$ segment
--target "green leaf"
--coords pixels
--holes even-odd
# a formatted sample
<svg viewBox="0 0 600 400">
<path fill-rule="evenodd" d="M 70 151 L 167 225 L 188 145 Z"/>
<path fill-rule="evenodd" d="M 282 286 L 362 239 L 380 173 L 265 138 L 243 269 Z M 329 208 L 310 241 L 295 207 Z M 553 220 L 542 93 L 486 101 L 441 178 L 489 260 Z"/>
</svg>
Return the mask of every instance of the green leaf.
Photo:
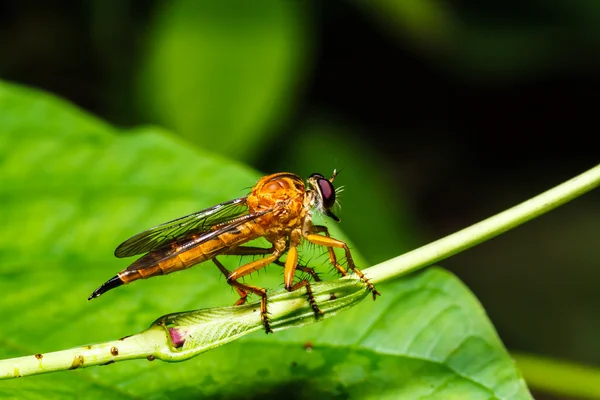
<svg viewBox="0 0 600 400">
<path fill-rule="evenodd" d="M 119 135 L 117 130 L 57 99 L 29 89 L 0 82 L 0 206 L 2 221 L 0 232 L 0 358 L 48 352 L 117 338 L 141 331 L 162 314 L 233 303 L 236 297 L 216 268 L 201 265 L 184 272 L 121 287 L 89 302 L 85 300 L 92 290 L 126 266 L 129 260 L 114 259 L 111 251 L 126 237 L 158 223 L 246 193 L 258 176 L 253 170 L 194 148 L 157 129 L 141 129 L 130 135 Z M 185 362 L 173 364 L 140 360 L 5 381 L 0 386 L 0 396 L 23 399 L 76 397 L 95 398 L 184 398 L 209 396 L 223 398 L 275 398 L 292 394 L 296 398 L 512 398 L 532 398 L 478 302 L 458 280 L 441 269 L 432 269 L 377 288 L 384 294 L 375 302 L 368 300 L 338 316 L 310 326 L 267 335 L 257 332 Z M 249 281 L 270 288 L 281 287 L 280 267 L 271 267 Z M 241 262 L 236 258 L 228 260 L 231 267 Z M 344 238 L 332 224 L 332 234 Z"/>
<path fill-rule="evenodd" d="M 304 69 L 306 46 L 306 3 L 271 0 L 251 3 L 238 0 L 217 1 L 172 1 L 164 4 L 157 17 L 148 47 L 148 54 L 142 65 L 143 76 L 139 100 L 145 105 L 144 112 L 149 118 L 171 128 L 176 132 L 206 148 L 238 158 L 250 159 L 275 131 L 275 127 L 289 113 L 288 108 L 295 98 L 294 93 Z"/>
</svg>

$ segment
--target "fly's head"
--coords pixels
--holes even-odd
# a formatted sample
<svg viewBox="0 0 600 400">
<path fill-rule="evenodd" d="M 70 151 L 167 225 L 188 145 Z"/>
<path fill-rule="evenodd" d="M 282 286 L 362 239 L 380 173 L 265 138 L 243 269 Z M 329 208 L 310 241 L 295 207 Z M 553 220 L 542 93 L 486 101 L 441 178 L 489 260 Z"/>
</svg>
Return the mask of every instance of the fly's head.
<svg viewBox="0 0 600 400">
<path fill-rule="evenodd" d="M 337 175 L 337 171 L 335 169 L 330 179 L 326 179 L 322 174 L 314 173 L 309 177 L 308 182 L 312 189 L 311 192 L 311 206 L 338 222 L 341 221 L 331 210 L 336 203 L 336 194 L 341 188 L 336 189 L 333 184 L 333 182 Z"/>
</svg>

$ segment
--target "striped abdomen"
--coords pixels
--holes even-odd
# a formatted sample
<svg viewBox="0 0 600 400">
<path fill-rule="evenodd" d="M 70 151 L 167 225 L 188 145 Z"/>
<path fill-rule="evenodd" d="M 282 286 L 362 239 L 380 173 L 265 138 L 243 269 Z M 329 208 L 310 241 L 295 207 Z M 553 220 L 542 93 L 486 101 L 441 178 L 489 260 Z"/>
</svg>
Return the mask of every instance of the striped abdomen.
<svg viewBox="0 0 600 400">
<path fill-rule="evenodd" d="M 140 279 L 144 279 L 159 275 L 167 274 L 189 268 L 195 265 L 211 259 L 216 256 L 225 252 L 230 249 L 262 236 L 264 229 L 254 221 L 249 221 L 200 244 L 197 242 L 203 240 L 203 236 L 187 238 L 183 241 L 176 242 L 167 248 L 155 250 L 138 259 L 125 270 L 117 275 L 124 284 Z"/>
</svg>

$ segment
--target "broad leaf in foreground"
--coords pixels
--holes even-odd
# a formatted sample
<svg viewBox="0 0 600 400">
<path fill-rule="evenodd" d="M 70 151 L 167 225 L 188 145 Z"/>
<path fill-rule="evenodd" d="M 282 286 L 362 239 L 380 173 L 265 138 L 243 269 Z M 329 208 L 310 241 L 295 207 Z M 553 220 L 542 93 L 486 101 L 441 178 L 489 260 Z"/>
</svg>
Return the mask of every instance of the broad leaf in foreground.
<svg viewBox="0 0 600 400">
<path fill-rule="evenodd" d="M 65 103 L 39 92 L 2 83 L 0 87 L 0 206 L 2 221 L 0 232 L 0 358 L 8 358 L 57 350 L 118 338 L 145 329 L 153 320 L 166 313 L 233 304 L 236 296 L 213 266 L 201 265 L 184 272 L 128 285 L 89 302 L 85 299 L 95 287 L 124 267 L 126 260 L 113 259 L 112 250 L 123 239 L 150 226 L 244 194 L 259 176 L 249 169 L 191 147 L 163 131 L 145 129 L 127 136 Z M 368 300 L 338 316 L 310 326 L 266 335 L 260 331 L 182 363 L 134 361 L 5 381 L 0 386 L 0 397 L 30 398 L 99 397 L 183 398 L 206 396 L 225 398 L 272 398 L 285 395 L 296 398 L 433 398 L 448 399 L 531 398 L 521 377 L 477 301 L 457 279 L 441 269 L 431 269 L 379 287 L 383 296 L 375 302 Z M 266 273 L 249 279 L 271 288 L 281 287 L 280 267 L 269 267 Z M 235 266 L 241 260 L 233 258 L 228 265 Z"/>
</svg>

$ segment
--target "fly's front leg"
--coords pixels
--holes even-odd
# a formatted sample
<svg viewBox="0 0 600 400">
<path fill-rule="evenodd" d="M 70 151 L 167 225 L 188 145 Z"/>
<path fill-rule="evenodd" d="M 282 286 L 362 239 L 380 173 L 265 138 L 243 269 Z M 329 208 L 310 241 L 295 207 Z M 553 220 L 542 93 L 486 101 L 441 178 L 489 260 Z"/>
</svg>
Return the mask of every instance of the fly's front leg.
<svg viewBox="0 0 600 400">
<path fill-rule="evenodd" d="M 313 226 L 313 233 L 305 234 L 305 239 L 314 244 L 327 247 L 329 252 L 331 262 L 340 273 L 345 276 L 346 272 L 342 266 L 338 262 L 334 252 L 333 248 L 340 248 L 344 250 L 347 261 L 350 268 L 366 285 L 371 290 L 374 301 L 377 295 L 382 295 L 375 288 L 373 284 L 369 282 L 367 277 L 356 267 L 349 249 L 345 242 L 330 237 L 327 227 L 323 226 Z M 322 231 L 326 236 L 316 234 Z"/>
<path fill-rule="evenodd" d="M 328 251 L 331 264 L 335 267 L 342 276 L 347 276 L 346 270 L 337 262 L 337 258 L 332 246 L 325 245 Z M 324 233 L 328 239 L 330 236 L 327 226 L 316 225 L 312 227 L 314 236 L 323 237 L 323 236 L 315 234 L 319 233 Z M 310 242 L 313 243 L 315 242 Z"/>
</svg>

